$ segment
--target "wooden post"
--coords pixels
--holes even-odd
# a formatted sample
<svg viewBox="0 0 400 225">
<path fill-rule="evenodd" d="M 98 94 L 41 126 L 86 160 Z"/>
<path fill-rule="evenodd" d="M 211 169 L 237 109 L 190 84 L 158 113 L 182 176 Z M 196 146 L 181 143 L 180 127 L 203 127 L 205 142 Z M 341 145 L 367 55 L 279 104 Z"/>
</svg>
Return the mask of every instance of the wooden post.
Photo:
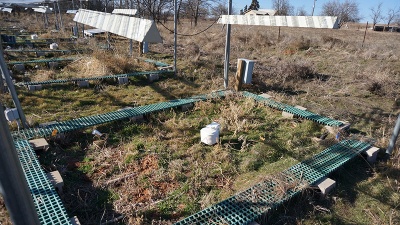
<svg viewBox="0 0 400 225">
<path fill-rule="evenodd" d="M 280 40 L 281 27 L 279 25 L 278 34 L 278 43 Z"/>
<path fill-rule="evenodd" d="M 365 40 L 368 27 L 368 22 L 367 22 L 365 30 L 364 37 L 362 44 L 362 49 L 364 46 L 364 44 Z"/>
<path fill-rule="evenodd" d="M 143 52 L 143 42 L 139 42 L 139 55 L 142 56 Z"/>
<path fill-rule="evenodd" d="M 235 85 L 235 89 L 236 91 L 240 91 L 242 87 L 243 82 L 243 78 L 245 69 L 245 61 L 241 59 L 238 59 L 237 68 L 237 70 L 235 78 L 236 82 Z"/>
</svg>

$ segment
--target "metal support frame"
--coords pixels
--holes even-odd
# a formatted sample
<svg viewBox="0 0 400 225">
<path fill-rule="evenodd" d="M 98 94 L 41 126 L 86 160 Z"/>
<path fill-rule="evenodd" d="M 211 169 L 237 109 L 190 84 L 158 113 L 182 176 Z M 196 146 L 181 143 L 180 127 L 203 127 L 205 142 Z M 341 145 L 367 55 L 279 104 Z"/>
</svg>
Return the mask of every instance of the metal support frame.
<svg viewBox="0 0 400 225">
<path fill-rule="evenodd" d="M 177 14 L 178 16 L 177 7 L 177 0 L 174 0 L 174 66 L 173 64 L 175 76 L 177 76 L 177 64 L 176 66 L 177 58 Z"/>
<path fill-rule="evenodd" d="M 224 71 L 224 88 L 226 89 L 228 88 L 228 84 L 229 78 L 228 76 L 229 70 L 230 50 L 230 43 L 231 29 L 231 25 L 229 24 L 227 24 L 226 40 L 225 51 Z M 231 15 L 232 9 L 232 0 L 229 0 L 228 11 L 228 15 Z"/>
<path fill-rule="evenodd" d="M 12 97 L 14 104 L 17 109 L 19 116 L 24 128 L 29 128 L 29 125 L 27 121 L 23 111 L 15 89 L 15 87 L 12 80 L 7 66 L 4 58 L 1 40 L 0 41 L 0 67 L 1 71 L 3 74 L 6 81 L 7 86 Z M 1 114 L 3 114 L 3 112 L 0 113 Z"/>
<path fill-rule="evenodd" d="M 314 0 L 313 5 L 312 11 L 312 15 L 310 16 L 314 16 L 315 4 L 317 0 Z"/>
<path fill-rule="evenodd" d="M 386 151 L 386 154 L 391 155 L 393 150 L 398 136 L 399 136 L 400 128 L 400 113 L 397 119 L 396 124 L 393 131 L 392 137 L 391 137 L 389 145 Z"/>
<path fill-rule="evenodd" d="M 40 224 L 34 204 L 20 163 L 16 151 L 4 114 L 0 112 L 0 185 L 0 189 L 13 224 L 18 225 L 23 225 L 27 224 L 38 225 Z M 0 108 L 4 107 L 0 102 Z"/>
<path fill-rule="evenodd" d="M 60 31 L 61 29 L 64 30 L 63 28 L 62 15 L 59 4 L 59 0 L 57 0 L 57 5 L 59 13 L 60 21 Z"/>
</svg>

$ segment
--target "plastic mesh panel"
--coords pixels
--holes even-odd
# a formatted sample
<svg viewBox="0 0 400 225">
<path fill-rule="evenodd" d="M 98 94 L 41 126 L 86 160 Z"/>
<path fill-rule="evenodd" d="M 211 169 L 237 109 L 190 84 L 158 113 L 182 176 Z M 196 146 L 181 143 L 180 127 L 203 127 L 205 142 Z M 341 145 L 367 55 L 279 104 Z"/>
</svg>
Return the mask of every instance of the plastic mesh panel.
<svg viewBox="0 0 400 225">
<path fill-rule="evenodd" d="M 326 149 L 313 157 L 295 165 L 277 175 L 267 179 L 244 191 L 186 218 L 176 223 L 176 225 L 191 224 L 247 224 L 255 220 L 261 215 L 270 211 L 302 191 L 310 185 L 314 184 L 338 168 L 364 151 L 371 147 L 370 144 L 353 140 L 345 140 L 334 145 Z"/>
<path fill-rule="evenodd" d="M 310 112 L 306 110 L 302 110 L 286 104 L 277 102 L 271 99 L 262 97 L 249 92 L 244 91 L 246 92 L 242 92 L 243 96 L 252 98 L 256 100 L 257 101 L 262 102 L 270 107 L 278 110 L 287 112 L 308 120 L 309 120 L 325 125 L 338 127 L 344 125 L 342 122 L 329 118 Z"/>
<path fill-rule="evenodd" d="M 15 145 L 21 165 L 25 175 L 33 200 L 39 219 L 40 223 L 44 225 L 48 224 L 51 225 L 58 225 L 71 224 L 69 220 L 66 212 L 61 200 L 42 169 L 33 149 L 30 145 L 28 141 L 17 141 Z"/>
</svg>

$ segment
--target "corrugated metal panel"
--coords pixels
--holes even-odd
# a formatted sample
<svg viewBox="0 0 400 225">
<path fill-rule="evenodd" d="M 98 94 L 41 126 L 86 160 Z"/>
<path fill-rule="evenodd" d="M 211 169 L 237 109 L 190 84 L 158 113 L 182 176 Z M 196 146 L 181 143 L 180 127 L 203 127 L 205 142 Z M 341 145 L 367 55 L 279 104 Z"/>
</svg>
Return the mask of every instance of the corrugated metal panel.
<svg viewBox="0 0 400 225">
<path fill-rule="evenodd" d="M 326 28 L 337 29 L 338 27 L 337 17 L 323 16 L 271 16 L 249 15 L 222 15 L 222 16 L 217 23 L 224 24 L 251 25 L 274 26 L 300 27 L 311 28 Z"/>
<path fill-rule="evenodd" d="M 36 12 L 43 13 L 51 13 L 52 11 L 52 10 L 48 8 L 44 8 L 40 7 L 41 8 L 34 8 L 32 9 Z"/>
<path fill-rule="evenodd" d="M 5 12 L 11 13 L 13 9 L 11 8 L 4 8 L 0 11 Z"/>
<path fill-rule="evenodd" d="M 158 30 L 153 20 L 144 19 L 122 15 L 110 14 L 95 11 L 87 10 L 80 9 L 78 13 L 74 16 L 74 21 L 95 27 L 104 31 L 109 32 L 123 36 L 140 42 L 159 43 L 163 41 Z"/>
<path fill-rule="evenodd" d="M 137 10 L 135 9 L 115 9 L 111 12 L 114 14 L 120 14 L 129 15 L 133 15 L 133 16 L 137 14 Z"/>
</svg>

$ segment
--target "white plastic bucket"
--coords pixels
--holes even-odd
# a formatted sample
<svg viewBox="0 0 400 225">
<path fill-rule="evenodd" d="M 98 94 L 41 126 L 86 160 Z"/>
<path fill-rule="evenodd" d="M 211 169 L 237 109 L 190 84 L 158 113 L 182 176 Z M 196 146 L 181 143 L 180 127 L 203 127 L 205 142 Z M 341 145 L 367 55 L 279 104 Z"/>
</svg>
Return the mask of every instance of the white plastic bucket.
<svg viewBox="0 0 400 225">
<path fill-rule="evenodd" d="M 206 128 L 202 128 L 200 132 L 201 136 L 201 142 L 202 142 L 208 145 L 213 145 L 217 143 L 219 138 L 219 130 L 213 129 L 214 128 L 204 127 Z"/>
</svg>

